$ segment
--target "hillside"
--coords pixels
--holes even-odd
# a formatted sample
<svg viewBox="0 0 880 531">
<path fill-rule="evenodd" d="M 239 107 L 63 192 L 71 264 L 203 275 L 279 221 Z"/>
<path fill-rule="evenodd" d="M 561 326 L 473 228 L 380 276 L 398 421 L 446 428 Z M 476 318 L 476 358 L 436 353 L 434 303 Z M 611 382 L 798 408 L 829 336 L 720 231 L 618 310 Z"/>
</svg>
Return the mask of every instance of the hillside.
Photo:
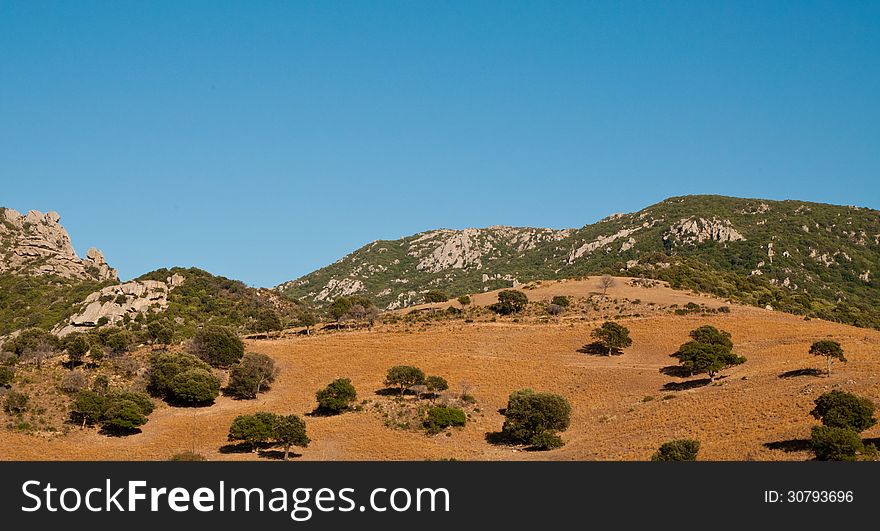
<svg viewBox="0 0 880 531">
<path fill-rule="evenodd" d="M 750 304 L 867 327 L 880 328 L 880 284 L 876 278 L 876 264 L 880 263 L 880 211 L 863 208 L 793 201 L 776 201 L 715 196 L 674 197 L 634 213 L 616 214 L 583 228 L 558 230 L 531 228 L 493 227 L 484 229 L 434 230 L 395 240 L 375 241 L 324 268 L 276 288 L 294 300 L 323 304 L 341 296 L 356 294 L 369 296 L 389 310 L 422 302 L 425 291 L 439 289 L 451 295 L 492 290 L 542 279 L 576 278 L 587 274 L 610 273 L 667 280 L 673 287 L 694 289 Z"/>
<path fill-rule="evenodd" d="M 584 281 L 541 282 L 527 292 L 535 307 L 521 316 L 499 317 L 472 307 L 466 315 L 396 312 L 410 318 L 371 329 L 332 331 L 247 342 L 247 350 L 271 355 L 281 372 L 269 391 L 252 401 L 222 396 L 209 408 L 174 407 L 160 402 L 140 434 L 113 438 L 66 421 L 68 399 L 42 389 L 59 381 L 64 367 L 25 368 L 16 386 L 46 408 L 45 419 L 55 419 L 54 431 L 0 430 L 1 459 L 112 460 L 164 460 L 181 451 L 193 449 L 211 460 L 271 460 L 273 455 L 230 450 L 227 431 L 235 416 L 261 411 L 306 414 L 315 407 L 315 392 L 335 378 L 351 378 L 363 409 L 336 416 L 304 416 L 311 444 L 297 453 L 302 460 L 647 460 L 661 442 L 675 438 L 695 438 L 701 441 L 700 460 L 806 460 L 814 458 L 807 445 L 811 427 L 818 423 L 809 413 L 817 396 L 837 388 L 878 401 L 880 332 L 733 304 L 728 312 L 712 311 L 728 304 L 725 300 L 618 278 L 604 298 L 595 278 Z M 388 367 L 408 363 L 448 379 L 452 395 L 467 388 L 477 402 L 466 426 L 436 435 L 395 427 L 380 406 L 389 399 L 380 394 Z M 500 429 L 509 393 L 524 387 L 561 394 L 572 403 L 572 426 L 561 434 L 566 446 L 545 453 L 489 443 L 486 435 Z M 728 369 L 711 385 L 703 374 L 684 379 L 661 371 L 676 361 L 668 355 L 688 338 L 688 331 L 707 323 L 731 332 L 736 352 L 748 358 L 745 364 Z M 631 330 L 633 345 L 618 356 L 596 356 L 582 352 L 592 330 L 611 314 Z M 817 370 L 825 361 L 808 353 L 811 342 L 821 339 L 840 341 L 849 362 L 836 364 L 831 378 Z M 563 294 L 572 298 L 572 309 L 556 320 L 540 311 L 551 296 Z M 880 425 L 863 432 L 866 440 L 878 441 Z M 130 355 L 144 362 L 150 355 L 148 347 Z M 675 312 L 690 305 L 708 308 L 682 315 Z M 487 294 L 473 296 L 476 305 L 488 302 Z M 418 399 L 408 395 L 402 402 L 413 404 Z"/>
</svg>

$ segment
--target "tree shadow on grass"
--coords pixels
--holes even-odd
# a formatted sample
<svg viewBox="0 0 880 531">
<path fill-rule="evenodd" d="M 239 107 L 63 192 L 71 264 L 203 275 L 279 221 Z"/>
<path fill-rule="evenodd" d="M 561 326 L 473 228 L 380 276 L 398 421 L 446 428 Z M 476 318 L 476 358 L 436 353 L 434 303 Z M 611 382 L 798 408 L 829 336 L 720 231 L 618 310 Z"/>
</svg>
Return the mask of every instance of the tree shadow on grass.
<svg viewBox="0 0 880 531">
<path fill-rule="evenodd" d="M 612 349 L 611 354 L 609 354 L 608 348 L 598 342 L 594 342 L 585 345 L 578 349 L 577 352 L 585 354 L 599 356 L 622 355 L 623 351 L 619 349 Z"/>
<path fill-rule="evenodd" d="M 779 375 L 778 377 L 783 379 L 806 376 L 819 376 L 823 374 L 821 370 L 813 368 L 804 368 L 802 369 L 798 369 L 785 372 Z"/>
<path fill-rule="evenodd" d="M 708 378 L 702 378 L 704 379 L 691 380 L 680 382 L 670 382 L 663 385 L 662 390 L 667 391 L 681 391 L 693 389 L 709 385 L 712 381 Z"/>
<path fill-rule="evenodd" d="M 665 375 L 681 378 L 684 378 L 693 376 L 692 372 L 688 369 L 679 365 L 671 365 L 659 369 L 659 372 Z"/>
<path fill-rule="evenodd" d="M 414 395 L 415 393 L 407 389 L 401 393 L 400 389 L 396 387 L 387 387 L 375 391 L 376 394 L 380 396 L 397 396 Z"/>
<path fill-rule="evenodd" d="M 503 432 L 500 431 L 496 432 L 486 432 L 485 437 L 486 442 L 493 445 L 508 446 L 513 444 L 508 435 Z"/>
<path fill-rule="evenodd" d="M 258 450 L 257 455 L 261 458 L 276 460 L 284 460 L 284 450 Z M 290 459 L 302 457 L 302 454 L 298 454 L 291 450 L 288 457 Z"/>
<path fill-rule="evenodd" d="M 772 450 L 781 450 L 787 453 L 805 451 L 809 451 L 811 448 L 809 439 L 791 439 L 786 440 L 764 443 L 763 446 Z"/>
<path fill-rule="evenodd" d="M 259 451 L 271 447 L 271 445 L 264 443 L 259 443 L 254 445 L 244 442 L 239 443 L 232 443 L 224 445 L 219 448 L 219 452 L 222 454 L 243 453 L 254 453 L 255 448 Z"/>
<path fill-rule="evenodd" d="M 330 417 L 339 415 L 343 413 L 348 410 L 339 411 L 318 407 L 316 407 L 313 411 L 303 414 L 308 417 Z"/>
<path fill-rule="evenodd" d="M 107 427 L 103 427 L 99 430 L 99 434 L 104 435 L 110 437 L 125 437 L 142 433 L 142 430 L 138 428 L 128 429 L 113 428 Z"/>
</svg>

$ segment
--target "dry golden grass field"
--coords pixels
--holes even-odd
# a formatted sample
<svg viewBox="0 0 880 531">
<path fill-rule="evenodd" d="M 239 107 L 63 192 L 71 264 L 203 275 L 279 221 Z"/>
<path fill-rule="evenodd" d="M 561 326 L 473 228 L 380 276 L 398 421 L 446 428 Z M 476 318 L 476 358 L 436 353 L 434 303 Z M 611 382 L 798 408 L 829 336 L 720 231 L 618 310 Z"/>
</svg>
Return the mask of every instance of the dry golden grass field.
<svg viewBox="0 0 880 531">
<path fill-rule="evenodd" d="M 463 319 L 387 324 L 375 328 L 247 341 L 248 349 L 273 356 L 282 372 L 270 391 L 255 400 L 243 401 L 221 396 L 211 408 L 177 408 L 160 404 L 140 433 L 126 437 L 107 437 L 90 428 L 72 427 L 66 435 L 35 435 L 0 429 L 0 458 L 31 460 L 164 460 L 178 452 L 193 449 L 211 460 L 260 459 L 253 453 L 221 453 L 229 425 L 236 415 L 261 410 L 302 415 L 315 407 L 314 392 L 337 377 L 350 377 L 360 400 L 376 401 L 387 369 L 398 364 L 414 365 L 448 380 L 453 393 L 462 381 L 470 384 L 479 409 L 464 428 L 435 436 L 386 427 L 383 417 L 367 404 L 363 410 L 334 417 L 305 417 L 311 442 L 297 460 L 647 460 L 661 443 L 672 438 L 694 438 L 701 441 L 700 460 L 804 460 L 813 457 L 802 445 L 816 421 L 809 416 L 814 398 L 836 387 L 880 401 L 880 332 L 738 305 L 661 286 L 639 288 L 620 278 L 607 295 L 641 316 L 618 319 L 630 329 L 634 344 L 621 355 L 608 357 L 584 354 L 577 350 L 590 341 L 590 332 L 604 320 L 600 314 L 574 313 L 560 320 L 537 318 L 483 320 L 467 323 Z M 509 392 L 525 387 L 561 394 L 572 403 L 571 427 L 561 434 L 566 446 L 549 452 L 531 452 L 487 443 L 485 434 L 500 430 L 503 420 L 497 409 L 505 407 Z M 745 364 L 725 370 L 715 384 L 689 388 L 684 382 L 703 378 L 680 379 L 659 372 L 676 361 L 668 356 L 687 340 L 689 330 L 708 323 L 731 332 L 737 353 L 749 359 Z M 841 342 L 849 362 L 835 364 L 833 375 L 780 377 L 785 373 L 807 368 L 824 368 L 824 360 L 808 354 L 809 344 L 825 337 Z M 550 282 L 526 291 L 532 301 L 545 300 L 556 294 L 596 298 L 596 279 L 580 281 Z M 731 313 L 672 314 L 669 305 L 681 306 L 691 301 L 712 308 L 728 305 Z M 491 303 L 494 293 L 476 295 L 475 304 Z M 865 438 L 880 438 L 880 425 L 863 433 Z"/>
</svg>

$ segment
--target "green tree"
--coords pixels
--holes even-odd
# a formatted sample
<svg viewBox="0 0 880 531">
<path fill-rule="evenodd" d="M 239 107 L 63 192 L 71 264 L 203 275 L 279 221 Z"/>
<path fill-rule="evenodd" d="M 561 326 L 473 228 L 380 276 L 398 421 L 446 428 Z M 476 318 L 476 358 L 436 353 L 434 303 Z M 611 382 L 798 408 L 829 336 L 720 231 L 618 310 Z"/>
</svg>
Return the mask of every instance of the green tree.
<svg viewBox="0 0 880 531">
<path fill-rule="evenodd" d="M 19 333 L 16 337 L 9 340 L 3 343 L 3 350 L 14 354 L 24 360 L 27 356 L 28 352 L 47 350 L 50 352 L 55 352 L 61 349 L 60 340 L 52 334 L 44 330 L 37 328 L 28 328 Z"/>
<path fill-rule="evenodd" d="M 415 385 L 420 385 L 424 384 L 425 378 L 425 374 L 421 369 L 411 366 L 394 366 L 388 370 L 385 381 L 385 385 L 392 386 L 398 386 L 402 395 L 406 389 Z"/>
<path fill-rule="evenodd" d="M 662 444 L 659 448 L 657 452 L 652 455 L 651 461 L 695 461 L 700 447 L 699 441 L 688 439 L 678 439 L 669 441 Z"/>
<path fill-rule="evenodd" d="M 467 295 L 462 295 L 457 298 L 457 300 L 462 306 L 466 306 L 471 304 L 471 298 Z"/>
<path fill-rule="evenodd" d="M 306 426 L 304 421 L 296 415 L 289 415 L 285 416 L 276 416 L 275 423 L 273 429 L 273 442 L 280 445 L 284 448 L 284 461 L 288 461 L 290 446 L 296 446 L 304 448 L 308 446 L 310 440 L 306 433 Z"/>
<path fill-rule="evenodd" d="M 444 391 L 449 389 L 448 383 L 446 379 L 440 376 L 429 376 L 425 379 L 424 383 L 427 388 L 429 392 L 435 393 L 439 391 Z"/>
<path fill-rule="evenodd" d="M 123 399 L 113 399 L 109 403 L 102 416 L 101 423 L 102 427 L 108 431 L 114 433 L 130 433 L 135 431 L 147 422 L 147 419 L 139 405 L 134 401 Z"/>
<path fill-rule="evenodd" d="M 244 354 L 244 344 L 237 334 L 227 327 L 216 325 L 208 325 L 198 331 L 190 342 L 189 352 L 199 357 L 214 367 L 227 368 L 239 362 Z"/>
<path fill-rule="evenodd" d="M 569 307 L 570 303 L 569 297 L 560 295 L 552 297 L 551 304 L 553 304 L 565 308 Z"/>
<path fill-rule="evenodd" d="M 92 391 L 102 396 L 108 395 L 109 389 L 109 378 L 105 375 L 99 375 L 94 378 L 92 385 Z"/>
<path fill-rule="evenodd" d="M 258 413 L 247 415 L 241 415 L 235 418 L 229 429 L 228 438 L 229 442 L 234 442 L 239 441 L 250 446 L 252 451 L 256 450 L 258 446 L 266 443 L 273 439 L 275 435 L 275 426 L 277 419 L 277 415 L 265 412 L 258 412 Z"/>
<path fill-rule="evenodd" d="M 184 353 L 158 352 L 151 355 L 150 366 L 148 390 L 156 396 L 167 397 L 171 394 L 171 381 L 178 374 L 196 369 L 210 372 L 211 366 L 192 354 Z"/>
<path fill-rule="evenodd" d="M 108 336 L 105 341 L 105 346 L 109 349 L 110 353 L 117 356 L 129 351 L 134 339 L 131 333 L 125 330 L 120 330 Z"/>
<path fill-rule="evenodd" d="M 319 411 L 333 414 L 337 414 L 347 410 L 357 397 L 356 391 L 349 378 L 339 378 L 328 384 L 326 388 L 317 391 L 316 396 Z"/>
<path fill-rule="evenodd" d="M 424 296 L 425 303 L 437 303 L 444 302 L 448 301 L 449 297 L 445 292 L 437 290 L 430 290 L 425 293 Z"/>
<path fill-rule="evenodd" d="M 152 342 L 166 347 L 172 343 L 174 334 L 174 328 L 168 322 L 158 321 L 152 321 L 147 324 L 147 328 L 148 336 Z"/>
<path fill-rule="evenodd" d="M 6 395 L 4 406 L 4 411 L 10 415 L 21 416 L 27 409 L 29 400 L 29 396 L 27 394 L 15 391 L 9 391 Z"/>
<path fill-rule="evenodd" d="M 733 353 L 731 349 L 733 344 L 728 333 L 707 325 L 697 328 L 690 333 L 692 340 L 680 346 L 679 350 L 671 355 L 679 360 L 680 365 L 692 374 L 708 373 L 710 382 L 714 382 L 715 377 L 719 372 L 728 367 L 744 363 L 746 359 Z"/>
<path fill-rule="evenodd" d="M 811 434 L 810 444 L 818 460 L 825 461 L 857 461 L 857 456 L 865 450 L 864 444 L 858 433 L 848 428 L 844 428 L 828 426 L 813 426 Z"/>
<path fill-rule="evenodd" d="M 505 420 L 502 429 L 502 435 L 508 441 L 515 444 L 529 444 L 539 449 L 548 449 L 548 442 L 552 448 L 553 437 L 546 437 L 547 431 L 551 435 L 567 429 L 570 424 L 571 407 L 564 397 L 548 393 L 536 393 L 530 389 L 523 389 L 514 392 L 510 395 L 507 407 L 504 412 Z"/>
<path fill-rule="evenodd" d="M 517 290 L 502 290 L 498 295 L 498 302 L 489 306 L 489 309 L 496 313 L 503 315 L 509 315 L 523 311 L 528 303 L 528 298 L 525 293 Z"/>
<path fill-rule="evenodd" d="M 838 390 L 834 390 L 823 394 L 815 400 L 815 406 L 811 413 L 813 417 L 821 421 L 824 426 L 850 429 L 859 433 L 873 426 L 876 422 L 874 415 L 875 406 L 870 400 L 853 394 Z"/>
<path fill-rule="evenodd" d="M 269 309 L 264 309 L 257 314 L 254 325 L 254 331 L 267 334 L 273 332 L 283 330 L 283 324 L 279 315 L 275 310 Z"/>
<path fill-rule="evenodd" d="M 96 424 L 102 419 L 108 404 L 106 398 L 92 391 L 80 391 L 75 397 L 71 405 L 71 416 L 74 421 L 81 422 L 83 428 L 88 424 Z"/>
<path fill-rule="evenodd" d="M 232 368 L 230 372 L 230 380 L 226 390 L 230 394 L 242 398 L 250 399 L 255 398 L 259 393 L 268 389 L 270 384 L 274 382 L 277 372 L 274 360 L 265 354 L 255 353 L 246 353 L 238 365 Z"/>
<path fill-rule="evenodd" d="M 196 406 L 210 404 L 219 395 L 220 387 L 220 382 L 218 378 L 208 371 L 203 369 L 192 369 L 176 375 L 171 379 L 168 398 L 177 403 Z"/>
<path fill-rule="evenodd" d="M 632 345 L 632 341 L 629 335 L 629 330 L 625 327 L 617 323 L 606 321 L 603 325 L 592 332 L 592 337 L 596 339 L 607 351 L 609 356 L 616 350 L 628 347 Z"/>
<path fill-rule="evenodd" d="M 350 298 L 340 297 L 333 301 L 327 309 L 328 314 L 334 321 L 339 322 L 349 311 L 353 304 Z"/>
<path fill-rule="evenodd" d="M 81 334 L 72 334 L 73 337 L 66 341 L 66 348 L 70 365 L 73 366 L 79 365 L 90 349 L 90 345 L 86 337 Z"/>
<path fill-rule="evenodd" d="M 306 327 L 306 333 L 307 335 L 311 333 L 311 328 L 315 326 L 319 322 L 317 314 L 313 311 L 309 309 L 304 309 L 298 313 L 297 322 L 298 326 Z"/>
<path fill-rule="evenodd" d="M 831 376 L 832 366 L 832 361 L 836 359 L 842 362 L 846 362 L 843 349 L 838 341 L 828 340 L 821 340 L 813 343 L 810 348 L 809 353 L 814 355 L 826 357 L 827 363 L 827 373 L 829 377 Z"/>
</svg>

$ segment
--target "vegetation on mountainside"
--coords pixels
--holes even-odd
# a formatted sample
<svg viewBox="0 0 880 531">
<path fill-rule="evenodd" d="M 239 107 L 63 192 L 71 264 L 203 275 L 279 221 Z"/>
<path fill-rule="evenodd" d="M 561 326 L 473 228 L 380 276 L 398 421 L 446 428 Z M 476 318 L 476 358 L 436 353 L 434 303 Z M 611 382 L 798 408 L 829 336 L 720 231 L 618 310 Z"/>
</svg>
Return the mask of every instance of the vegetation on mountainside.
<svg viewBox="0 0 880 531">
<path fill-rule="evenodd" d="M 471 265 L 459 268 L 422 266 L 415 250 L 433 235 L 425 232 L 395 241 L 377 241 L 362 248 L 331 265 L 279 287 L 290 299 L 328 304 L 333 298 L 316 300 L 317 294 L 332 281 L 363 284 L 356 294 L 372 298 L 379 306 L 422 303 L 426 291 L 440 290 L 452 296 L 513 286 L 513 278 L 521 283 L 543 279 L 575 278 L 590 274 L 610 274 L 652 278 L 669 282 L 675 288 L 693 289 L 748 304 L 866 327 L 880 328 L 880 286 L 875 265 L 880 262 L 880 212 L 870 209 L 793 201 L 773 201 L 712 196 L 674 197 L 635 213 L 612 216 L 594 224 L 565 232 L 534 229 L 488 228 L 470 233 L 470 249 L 489 249 L 481 258 L 481 267 Z M 734 228 L 745 240 L 737 241 L 683 241 L 670 235 L 670 227 L 683 220 L 700 218 Z M 575 257 L 575 251 L 595 242 L 595 248 Z M 534 236 L 533 245 L 523 247 L 521 237 Z"/>
<path fill-rule="evenodd" d="M 0 337 L 20 329 L 36 327 L 48 330 L 73 315 L 82 301 L 91 293 L 116 282 L 112 281 L 90 281 L 72 280 L 54 276 L 28 276 L 8 272 L 0 274 Z"/>
</svg>

